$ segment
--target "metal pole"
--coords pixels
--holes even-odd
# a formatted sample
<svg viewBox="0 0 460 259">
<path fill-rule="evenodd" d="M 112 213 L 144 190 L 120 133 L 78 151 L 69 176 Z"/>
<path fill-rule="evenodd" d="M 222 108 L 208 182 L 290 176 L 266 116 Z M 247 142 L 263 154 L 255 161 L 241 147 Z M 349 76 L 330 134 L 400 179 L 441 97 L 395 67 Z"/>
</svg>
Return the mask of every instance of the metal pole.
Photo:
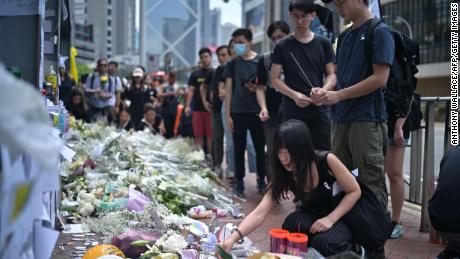
<svg viewBox="0 0 460 259">
<path fill-rule="evenodd" d="M 146 48 L 145 44 L 146 38 L 145 40 L 146 34 L 146 30 L 145 11 L 145 0 L 140 0 L 140 6 L 137 8 L 140 8 L 139 17 L 140 15 L 140 39 L 139 54 L 140 64 L 145 67 L 146 65 Z"/>
<path fill-rule="evenodd" d="M 420 130 L 416 130 L 411 132 L 411 136 L 410 155 L 410 174 L 409 197 L 409 201 L 414 202 L 416 202 L 416 191 L 417 179 L 416 175 L 417 159 L 417 152 L 419 143 L 417 143 L 417 137 L 419 133 Z"/>
<path fill-rule="evenodd" d="M 422 203 L 422 186 L 421 188 L 422 180 L 422 172 L 423 150 L 423 129 L 420 129 L 416 131 L 417 133 L 415 137 L 416 137 L 416 146 L 414 147 L 416 150 L 416 160 L 415 177 L 414 182 L 415 180 L 415 201 L 418 205 Z"/>
<path fill-rule="evenodd" d="M 423 180 L 422 207 L 422 211 L 420 227 L 420 232 L 429 232 L 430 224 L 428 212 L 428 201 L 431 197 L 434 192 L 434 125 L 435 107 L 435 103 L 431 102 L 427 102 L 426 112 L 427 120 L 426 120 L 425 143 L 424 169 Z"/>
</svg>

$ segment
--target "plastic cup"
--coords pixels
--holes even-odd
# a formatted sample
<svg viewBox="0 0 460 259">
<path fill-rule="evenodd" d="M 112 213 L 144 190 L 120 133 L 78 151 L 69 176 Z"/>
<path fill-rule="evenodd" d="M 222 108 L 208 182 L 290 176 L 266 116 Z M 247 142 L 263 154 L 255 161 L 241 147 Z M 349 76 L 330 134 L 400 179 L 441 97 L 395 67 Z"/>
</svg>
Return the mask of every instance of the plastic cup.
<svg viewBox="0 0 460 259">
<path fill-rule="evenodd" d="M 287 254 L 295 256 L 299 256 L 301 252 L 307 252 L 308 250 L 307 246 L 308 244 L 308 237 L 306 234 L 300 233 L 290 233 L 287 239 Z"/>
<path fill-rule="evenodd" d="M 270 232 L 270 252 L 275 253 L 286 253 L 287 247 L 287 239 L 290 233 L 286 230 L 280 229 L 272 229 Z"/>
</svg>

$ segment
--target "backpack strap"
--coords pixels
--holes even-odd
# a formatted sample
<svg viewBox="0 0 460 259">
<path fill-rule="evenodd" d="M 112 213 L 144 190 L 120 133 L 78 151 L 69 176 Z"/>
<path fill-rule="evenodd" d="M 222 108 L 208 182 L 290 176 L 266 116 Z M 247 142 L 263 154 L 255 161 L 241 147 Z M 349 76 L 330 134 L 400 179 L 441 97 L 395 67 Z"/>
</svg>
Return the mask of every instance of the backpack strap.
<svg viewBox="0 0 460 259">
<path fill-rule="evenodd" d="M 93 73 L 91 73 L 90 76 L 91 77 L 90 82 L 90 89 L 93 89 L 93 85 L 94 83 L 95 77 Z"/>
<path fill-rule="evenodd" d="M 383 20 L 376 18 L 372 18 L 371 22 L 366 32 L 365 37 L 364 45 L 365 49 L 365 54 L 367 59 L 369 63 L 370 71 L 368 72 L 372 72 L 373 66 L 372 68 L 373 48 L 373 37 L 376 27 L 381 23 L 383 23 Z"/>
<path fill-rule="evenodd" d="M 336 57 L 338 57 L 340 48 L 343 41 L 343 40 L 347 34 L 351 31 L 351 27 L 348 28 L 341 33 L 340 34 L 337 40 L 336 53 Z"/>
</svg>

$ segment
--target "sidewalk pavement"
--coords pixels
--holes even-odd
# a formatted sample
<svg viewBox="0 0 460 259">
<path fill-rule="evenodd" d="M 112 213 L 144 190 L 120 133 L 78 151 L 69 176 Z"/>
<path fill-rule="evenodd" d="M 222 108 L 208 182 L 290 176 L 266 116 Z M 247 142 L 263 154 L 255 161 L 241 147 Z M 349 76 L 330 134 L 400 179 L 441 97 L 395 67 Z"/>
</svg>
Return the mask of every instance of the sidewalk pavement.
<svg viewBox="0 0 460 259">
<path fill-rule="evenodd" d="M 419 227 L 421 214 L 419 206 L 411 204 L 406 204 L 403 209 L 401 221 L 405 232 L 401 239 L 389 240 L 385 247 L 386 257 L 390 259 L 433 259 L 444 249 L 443 245 L 430 243 L 428 233 L 423 233 L 419 232 Z M 285 217 L 294 210 L 294 204 L 289 201 L 282 201 L 279 206 L 274 209 L 270 214 L 269 218 L 264 223 L 264 224 L 248 237 L 254 242 L 256 246 L 263 251 L 269 251 L 269 231 L 273 228 L 280 228 Z M 256 176 L 252 173 L 247 173 L 245 178 L 246 188 L 245 196 L 248 202 L 242 203 L 243 211 L 247 216 L 258 204 L 262 197 L 257 193 L 256 182 Z"/>
</svg>

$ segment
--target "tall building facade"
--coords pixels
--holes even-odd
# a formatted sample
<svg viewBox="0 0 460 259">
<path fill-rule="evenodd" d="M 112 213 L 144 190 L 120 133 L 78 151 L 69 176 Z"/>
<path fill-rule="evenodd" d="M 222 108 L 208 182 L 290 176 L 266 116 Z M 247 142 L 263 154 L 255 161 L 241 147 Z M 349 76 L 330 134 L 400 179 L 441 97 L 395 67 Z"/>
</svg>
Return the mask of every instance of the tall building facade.
<svg viewBox="0 0 460 259">
<path fill-rule="evenodd" d="M 140 48 L 141 62 L 150 71 L 154 71 L 162 69 L 169 69 L 186 70 L 197 65 L 198 57 L 198 49 L 210 38 L 202 35 L 208 33 L 205 24 L 205 16 L 203 13 L 205 9 L 209 10 L 209 0 L 141 0 L 140 28 L 141 32 Z M 202 7 L 207 3 L 207 8 Z M 207 25 L 210 25 L 209 18 Z"/>
<path fill-rule="evenodd" d="M 219 8 L 214 8 L 211 12 L 211 22 L 210 26 L 211 32 L 210 42 L 209 43 L 213 46 L 218 46 L 223 44 L 225 43 L 221 41 L 222 30 L 221 19 L 221 9 Z"/>
<path fill-rule="evenodd" d="M 92 44 L 91 48 L 94 49 L 94 61 L 101 57 L 112 59 L 118 56 L 129 56 L 136 53 L 136 30 L 135 25 L 136 5 L 136 1 L 130 0 L 71 0 L 71 13 L 75 25 L 77 29 L 74 31 L 73 44 L 79 52 L 88 53 L 90 39 Z M 86 39 L 83 45 L 81 39 L 83 38 Z M 81 60 L 89 60 L 88 56 Z M 91 32 L 93 35 L 86 35 Z"/>
<path fill-rule="evenodd" d="M 226 23 L 221 26 L 221 35 L 220 42 L 223 44 L 228 44 L 229 41 L 233 32 L 238 28 L 237 26 L 231 23 Z"/>
</svg>

